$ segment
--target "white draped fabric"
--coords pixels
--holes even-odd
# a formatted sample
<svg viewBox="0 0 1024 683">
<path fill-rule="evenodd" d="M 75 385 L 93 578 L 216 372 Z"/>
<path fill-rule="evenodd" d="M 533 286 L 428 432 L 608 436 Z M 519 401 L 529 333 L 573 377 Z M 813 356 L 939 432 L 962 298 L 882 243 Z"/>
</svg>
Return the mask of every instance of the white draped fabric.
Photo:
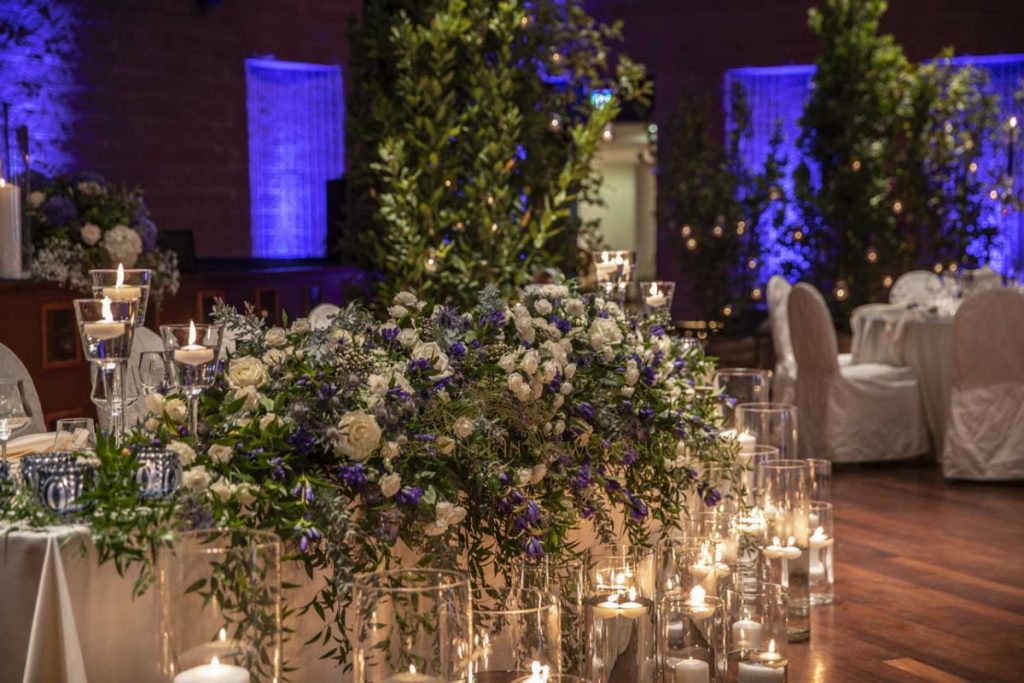
<svg viewBox="0 0 1024 683">
<path fill-rule="evenodd" d="M 795 356 L 799 370 L 797 378 L 797 404 L 801 422 L 800 452 L 803 457 L 824 458 L 839 462 L 862 462 L 911 458 L 928 451 L 928 441 L 915 372 L 912 368 L 871 363 L 856 365 L 841 365 L 838 360 L 836 335 L 830 313 L 821 294 L 812 285 L 801 283 L 794 287 L 789 299 L 789 319 Z"/>
<path fill-rule="evenodd" d="M 959 479 L 1024 479 L 1024 295 L 1010 289 L 994 289 L 976 295 L 965 301 L 958 312 L 953 327 L 953 386 L 950 407 L 950 416 L 942 465 L 945 477 Z"/>
<path fill-rule="evenodd" d="M 772 400 L 776 402 L 795 403 L 795 387 L 797 372 L 797 366 L 792 346 L 787 309 L 787 302 L 792 289 L 788 281 L 781 276 L 775 275 L 768 280 L 767 291 L 768 312 L 776 361 L 772 382 Z"/>
<path fill-rule="evenodd" d="M 32 379 L 25 366 L 13 351 L 7 346 L 0 344 L 0 377 L 19 380 L 26 414 L 31 418 L 31 422 L 20 434 L 31 434 L 45 431 L 45 422 L 40 400 Z"/>
<path fill-rule="evenodd" d="M 903 305 L 914 304 L 922 306 L 935 299 L 944 290 L 943 280 L 934 272 L 920 270 L 908 272 L 898 277 L 890 290 L 889 297 L 890 304 Z"/>
</svg>

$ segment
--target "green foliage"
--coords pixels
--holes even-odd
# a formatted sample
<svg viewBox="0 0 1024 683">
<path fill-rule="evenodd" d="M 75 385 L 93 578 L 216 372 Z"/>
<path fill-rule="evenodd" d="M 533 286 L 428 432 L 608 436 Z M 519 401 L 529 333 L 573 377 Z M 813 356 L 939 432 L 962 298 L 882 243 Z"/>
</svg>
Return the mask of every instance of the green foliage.
<svg viewBox="0 0 1024 683">
<path fill-rule="evenodd" d="M 580 0 L 527 2 L 520 0 L 439 0 L 415 5 L 370 3 L 364 22 L 354 32 L 354 71 L 359 98 L 350 115 L 352 165 L 353 219 L 364 225 L 364 244 L 372 266 L 381 274 L 380 301 L 387 303 L 398 290 L 409 286 L 436 300 L 467 304 L 484 285 L 495 284 L 505 296 L 532 279 L 533 272 L 544 267 L 574 267 L 578 241 L 586 241 L 588 226 L 582 224 L 575 210 L 578 203 L 595 201 L 599 179 L 591 166 L 603 128 L 617 116 L 620 100 L 645 96 L 642 68 L 623 57 L 611 66 L 607 42 L 619 37 L 619 28 L 599 24 L 587 15 Z M 591 105 L 588 89 L 610 87 L 616 95 L 604 106 Z"/>
<path fill-rule="evenodd" d="M 763 283 L 758 283 L 758 270 L 761 254 L 759 227 L 764 216 L 778 227 L 785 221 L 779 181 L 785 161 L 780 155 L 781 135 L 777 133 L 772 140 L 771 148 L 762 168 L 752 173 L 743 165 L 740 153 L 742 142 L 749 136 L 750 113 L 742 86 L 735 84 L 730 96 L 735 127 L 728 131 L 726 145 L 720 144 L 708 121 L 709 100 L 693 97 L 683 97 L 669 124 L 669 144 L 662 147 L 660 157 L 669 223 L 677 235 L 682 269 L 694 284 L 697 302 L 704 317 L 710 319 L 739 314 L 749 303 L 763 298 Z"/>
</svg>

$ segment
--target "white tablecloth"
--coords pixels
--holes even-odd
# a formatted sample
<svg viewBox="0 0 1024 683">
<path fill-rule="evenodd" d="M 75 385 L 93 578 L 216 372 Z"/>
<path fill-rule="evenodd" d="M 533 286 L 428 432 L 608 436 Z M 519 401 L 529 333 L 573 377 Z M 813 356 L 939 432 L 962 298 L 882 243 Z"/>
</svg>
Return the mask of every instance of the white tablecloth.
<svg viewBox="0 0 1024 683">
<path fill-rule="evenodd" d="M 953 316 L 932 314 L 919 309 L 910 310 L 886 304 L 864 306 L 856 309 L 851 317 L 853 364 L 873 362 L 913 367 L 917 372 L 924 410 L 935 453 L 941 454 L 952 384 L 953 338 Z"/>
</svg>

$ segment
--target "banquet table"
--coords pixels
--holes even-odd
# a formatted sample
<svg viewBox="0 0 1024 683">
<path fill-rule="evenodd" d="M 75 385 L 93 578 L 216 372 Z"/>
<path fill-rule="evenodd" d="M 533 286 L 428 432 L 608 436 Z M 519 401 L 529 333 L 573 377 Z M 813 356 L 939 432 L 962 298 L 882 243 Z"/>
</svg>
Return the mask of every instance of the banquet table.
<svg viewBox="0 0 1024 683">
<path fill-rule="evenodd" d="M 952 383 L 953 339 L 953 315 L 946 311 L 939 311 L 886 304 L 871 304 L 857 308 L 851 316 L 852 346 L 852 363 L 880 363 L 913 367 L 917 373 L 925 417 L 936 454 L 941 454 Z"/>
</svg>

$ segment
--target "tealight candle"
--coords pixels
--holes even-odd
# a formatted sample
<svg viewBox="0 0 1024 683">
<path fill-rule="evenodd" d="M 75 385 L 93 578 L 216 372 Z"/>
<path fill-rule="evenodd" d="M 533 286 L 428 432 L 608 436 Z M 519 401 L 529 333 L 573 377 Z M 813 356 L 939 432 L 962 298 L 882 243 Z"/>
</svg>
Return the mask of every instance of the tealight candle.
<svg viewBox="0 0 1024 683">
<path fill-rule="evenodd" d="M 770 641 L 768 650 L 755 655 L 748 661 L 739 663 L 737 683 L 784 683 L 786 673 L 785 669 L 787 662 L 782 655 L 775 650 L 775 643 L 774 639 Z"/>
<path fill-rule="evenodd" d="M 188 345 L 174 350 L 174 360 L 185 365 L 195 366 L 211 362 L 214 357 L 214 350 L 196 343 L 196 329 L 193 321 L 190 322 Z"/>
<path fill-rule="evenodd" d="M 809 543 L 810 548 L 815 549 L 821 549 L 832 545 L 835 540 L 825 534 L 823 527 L 818 526 L 810 538 Z"/>
<path fill-rule="evenodd" d="M 779 559 L 783 557 L 784 549 L 779 538 L 773 536 L 772 543 L 764 547 L 763 550 L 764 556 L 768 559 Z"/>
<path fill-rule="evenodd" d="M 125 276 L 123 264 L 119 264 L 117 271 L 117 279 L 114 287 L 106 287 L 102 288 L 103 295 L 113 301 L 131 301 L 140 300 L 142 293 L 142 288 L 134 286 L 128 286 L 124 284 Z"/>
<path fill-rule="evenodd" d="M 593 607 L 594 615 L 603 619 L 607 619 L 616 618 L 619 614 L 620 607 L 618 594 L 612 594 L 604 601 L 598 604 Z"/>
<path fill-rule="evenodd" d="M 221 664 L 217 657 L 213 657 L 210 664 L 188 669 L 176 675 L 173 683 L 250 683 L 250 674 L 246 669 L 233 665 Z"/>
<path fill-rule="evenodd" d="M 629 601 L 622 603 L 619 607 L 619 615 L 628 619 L 637 619 L 643 616 L 647 613 L 647 609 L 645 605 L 636 601 L 636 589 L 629 589 Z"/>
<path fill-rule="evenodd" d="M 701 586 L 694 586 L 691 590 L 687 605 L 690 609 L 694 618 L 699 619 L 703 619 L 714 613 L 714 607 L 706 602 L 706 590 Z"/>
<path fill-rule="evenodd" d="M 97 340 L 102 341 L 114 339 L 123 335 L 127 329 L 125 323 L 114 321 L 111 309 L 111 298 L 103 298 L 101 313 L 102 317 L 101 321 L 83 323 L 83 330 L 87 337 Z"/>
<path fill-rule="evenodd" d="M 667 302 L 667 299 L 663 293 L 659 291 L 657 284 L 652 282 L 648 294 L 645 298 L 646 305 L 652 308 L 659 308 L 665 306 Z"/>
<path fill-rule="evenodd" d="M 393 675 L 385 680 L 385 683 L 441 683 L 438 678 L 417 672 L 415 665 L 409 665 L 409 670 L 406 672 L 401 672 Z"/>
<path fill-rule="evenodd" d="M 599 280 L 609 279 L 609 276 L 619 267 L 611 261 L 608 251 L 606 251 L 601 253 L 601 260 L 595 263 L 596 272 Z"/>
<path fill-rule="evenodd" d="M 702 660 L 691 658 L 678 661 L 674 669 L 674 679 L 675 683 L 709 683 L 710 679 L 710 668 L 708 663 Z"/>
<path fill-rule="evenodd" d="M 531 675 L 515 679 L 512 683 L 547 683 L 550 679 L 550 667 L 547 665 L 542 665 L 537 661 L 533 661 L 531 665 Z"/>
<path fill-rule="evenodd" d="M 796 539 L 792 536 L 788 539 L 786 547 L 782 549 L 782 558 L 786 560 L 794 560 L 799 559 L 802 554 L 802 550 L 796 546 Z"/>
</svg>

